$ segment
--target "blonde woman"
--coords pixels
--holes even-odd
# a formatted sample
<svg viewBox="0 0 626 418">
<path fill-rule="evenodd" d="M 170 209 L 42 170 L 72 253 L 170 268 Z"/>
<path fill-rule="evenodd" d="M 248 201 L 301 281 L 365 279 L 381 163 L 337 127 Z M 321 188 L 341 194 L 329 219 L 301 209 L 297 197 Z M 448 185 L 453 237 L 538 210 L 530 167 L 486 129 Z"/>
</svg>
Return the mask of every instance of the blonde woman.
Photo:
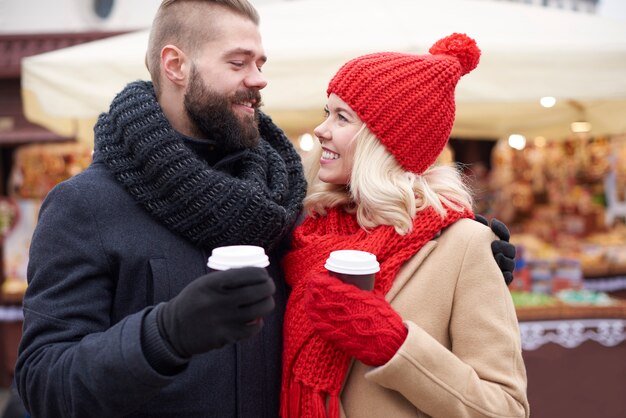
<svg viewBox="0 0 626 418">
<path fill-rule="evenodd" d="M 333 78 L 328 86 L 327 119 L 314 130 L 321 144 L 317 185 L 313 184 L 304 203 L 309 217 L 295 230 L 292 249 L 284 260 L 286 279 L 292 290 L 285 315 L 281 416 L 286 417 L 479 417 L 528 417 L 529 409 L 518 325 L 511 298 L 489 244 L 496 238 L 488 227 L 473 221 L 472 197 L 457 168 L 434 164 L 447 141 L 455 117 L 454 89 L 460 77 L 476 67 L 481 53 L 473 40 L 465 35 L 454 34 L 437 42 L 426 55 L 379 53 L 359 57 L 346 63 Z M 331 251 L 342 249 L 364 250 L 376 254 L 381 267 L 371 293 L 329 276 L 322 265 Z"/>
</svg>

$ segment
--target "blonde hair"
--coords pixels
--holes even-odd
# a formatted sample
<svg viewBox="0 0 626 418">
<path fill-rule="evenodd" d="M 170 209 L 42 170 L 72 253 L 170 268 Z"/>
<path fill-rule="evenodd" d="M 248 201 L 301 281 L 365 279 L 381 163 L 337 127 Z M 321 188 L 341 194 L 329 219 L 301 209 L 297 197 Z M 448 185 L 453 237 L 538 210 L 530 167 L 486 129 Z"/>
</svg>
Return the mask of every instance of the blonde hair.
<svg viewBox="0 0 626 418">
<path fill-rule="evenodd" d="M 445 207 L 458 211 L 472 208 L 473 198 L 460 170 L 456 166 L 446 165 L 432 165 L 421 175 L 404 170 L 370 130 L 366 127 L 357 135 L 352 174 L 348 185 L 328 184 L 310 176 L 319 169 L 319 157 L 314 161 L 310 161 L 312 167 L 308 170 L 310 187 L 304 202 L 305 209 L 310 216 L 325 215 L 328 208 L 339 207 L 351 213 L 356 213 L 358 223 L 366 230 L 382 225 L 392 225 L 401 236 L 411 231 L 414 218 L 418 212 L 431 207 L 444 218 L 446 211 Z M 321 147 L 315 154 L 321 154 Z"/>
<path fill-rule="evenodd" d="M 173 44 L 193 55 L 198 50 L 202 43 L 212 38 L 215 19 L 219 19 L 215 12 L 216 8 L 220 7 L 247 18 L 258 27 L 260 19 L 257 10 L 246 0 L 164 0 L 159 7 L 153 21 L 150 33 L 145 63 L 151 77 L 157 96 L 159 96 L 160 88 L 160 56 L 162 48 L 168 44 Z"/>
</svg>

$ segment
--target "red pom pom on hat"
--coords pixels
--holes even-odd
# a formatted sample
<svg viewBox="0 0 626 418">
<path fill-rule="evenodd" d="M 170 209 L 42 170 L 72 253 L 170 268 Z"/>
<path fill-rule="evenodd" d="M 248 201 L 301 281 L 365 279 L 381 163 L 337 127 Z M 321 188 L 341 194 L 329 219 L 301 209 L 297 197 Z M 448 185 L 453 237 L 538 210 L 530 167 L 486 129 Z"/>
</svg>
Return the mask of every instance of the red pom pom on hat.
<svg viewBox="0 0 626 418">
<path fill-rule="evenodd" d="M 462 75 L 465 75 L 477 67 L 480 59 L 481 52 L 474 39 L 471 38 L 464 34 L 458 33 L 453 33 L 453 34 L 437 41 L 428 51 L 433 55 L 447 55 L 455 57 L 458 59 L 461 65 Z"/>
</svg>

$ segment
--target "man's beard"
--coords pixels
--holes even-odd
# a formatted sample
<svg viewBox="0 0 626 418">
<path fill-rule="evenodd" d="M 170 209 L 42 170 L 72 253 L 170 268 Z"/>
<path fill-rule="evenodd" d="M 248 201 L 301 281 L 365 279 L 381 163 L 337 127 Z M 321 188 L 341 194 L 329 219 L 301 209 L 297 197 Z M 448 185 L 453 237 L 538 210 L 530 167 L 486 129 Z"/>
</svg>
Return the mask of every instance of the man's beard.
<svg viewBox="0 0 626 418">
<path fill-rule="evenodd" d="M 196 134 L 207 139 L 216 140 L 222 150 L 228 152 L 252 148 L 258 145 L 259 141 L 258 123 L 259 119 L 257 108 L 261 106 L 261 96 L 259 90 L 253 89 L 237 92 L 232 96 L 225 96 L 209 89 L 203 82 L 195 67 L 191 69 L 190 82 L 184 97 L 184 103 L 187 114 L 193 123 Z M 253 115 L 245 115 L 241 118 L 236 115 L 232 108 L 232 104 L 255 99 L 253 107 L 255 111 Z"/>
</svg>

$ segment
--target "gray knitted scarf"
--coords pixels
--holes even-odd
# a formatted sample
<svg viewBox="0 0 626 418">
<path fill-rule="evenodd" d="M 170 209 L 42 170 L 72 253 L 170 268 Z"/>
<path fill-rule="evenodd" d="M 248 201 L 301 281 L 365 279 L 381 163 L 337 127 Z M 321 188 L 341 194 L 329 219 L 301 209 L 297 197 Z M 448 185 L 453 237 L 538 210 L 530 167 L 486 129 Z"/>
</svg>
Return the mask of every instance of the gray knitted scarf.
<svg viewBox="0 0 626 418">
<path fill-rule="evenodd" d="M 106 165 L 134 198 L 153 216 L 171 230 L 204 247 L 213 248 L 217 246 L 245 244 L 273 248 L 290 232 L 301 209 L 306 187 L 300 158 L 282 131 L 265 115 L 261 113 L 259 125 L 261 140 L 258 146 L 247 151 L 238 164 L 236 173 L 230 174 L 212 168 L 185 145 L 182 136 L 174 130 L 164 115 L 158 103 L 151 82 L 138 81 L 130 84 L 114 98 L 108 113 L 103 113 L 95 126 L 95 149 L 102 155 Z"/>
</svg>

